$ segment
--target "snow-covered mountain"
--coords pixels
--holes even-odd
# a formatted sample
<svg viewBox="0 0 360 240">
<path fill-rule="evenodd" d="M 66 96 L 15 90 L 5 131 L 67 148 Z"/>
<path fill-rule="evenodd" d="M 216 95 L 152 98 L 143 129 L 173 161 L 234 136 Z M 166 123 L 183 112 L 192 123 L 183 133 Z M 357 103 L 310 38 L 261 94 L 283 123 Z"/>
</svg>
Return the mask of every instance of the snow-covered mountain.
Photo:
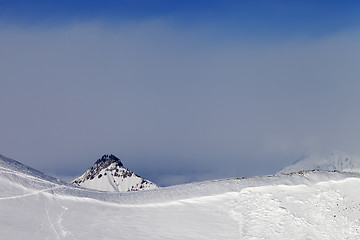
<svg viewBox="0 0 360 240">
<path fill-rule="evenodd" d="M 136 192 L 105 192 L 82 188 L 51 181 L 35 170 L 37 174 L 11 161 L 0 161 L 0 225 L 1 239 L 25 239 L 29 240 L 56 239 L 135 239 L 200 239 L 204 240 L 223 239 L 277 239 L 360 239 L 360 176 L 356 173 L 351 173 L 320 171 L 312 171 L 292 174 L 235 179 L 226 179 L 187 184 Z"/>
<path fill-rule="evenodd" d="M 288 173 L 295 172 L 303 170 L 324 170 L 335 171 L 360 172 L 360 157 L 350 155 L 344 152 L 338 151 L 325 152 L 321 152 L 317 151 L 318 152 L 312 152 L 304 155 L 291 165 L 283 169 L 278 173 Z"/>
<path fill-rule="evenodd" d="M 104 155 L 96 161 L 94 165 L 89 169 L 81 176 L 72 181 L 72 184 L 86 188 L 98 190 L 103 191 L 135 191 L 149 189 L 154 189 L 159 187 L 156 184 L 137 175 L 124 167 L 120 159 L 115 156 L 110 154 L 111 155 Z"/>
<path fill-rule="evenodd" d="M 0 168 L 5 169 L 7 169 L 7 171 L 12 171 L 21 172 L 28 175 L 38 178 L 57 183 L 66 183 L 61 180 L 57 178 L 47 175 L 37 170 L 27 166 L 15 160 L 6 157 L 0 154 Z"/>
</svg>

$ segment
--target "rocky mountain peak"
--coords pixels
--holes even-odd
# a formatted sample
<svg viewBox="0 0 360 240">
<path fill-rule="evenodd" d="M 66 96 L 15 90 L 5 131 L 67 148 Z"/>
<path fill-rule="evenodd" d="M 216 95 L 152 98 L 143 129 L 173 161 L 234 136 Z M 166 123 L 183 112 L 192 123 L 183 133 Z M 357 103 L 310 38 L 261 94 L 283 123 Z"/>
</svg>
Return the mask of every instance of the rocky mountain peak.
<svg viewBox="0 0 360 240">
<path fill-rule="evenodd" d="M 143 178 L 137 175 L 133 172 L 124 167 L 120 159 L 115 156 L 111 154 L 109 155 L 104 155 L 99 159 L 95 163 L 92 167 L 85 172 L 82 176 L 73 180 L 72 184 L 83 187 L 93 189 L 104 191 L 136 191 L 141 190 L 158 188 L 158 186 L 150 181 Z"/>
<path fill-rule="evenodd" d="M 110 164 L 115 163 L 120 167 L 123 167 L 123 165 L 119 158 L 112 154 L 108 155 L 104 155 L 99 159 L 96 161 L 93 167 L 100 168 L 102 169 L 108 167 Z"/>
</svg>

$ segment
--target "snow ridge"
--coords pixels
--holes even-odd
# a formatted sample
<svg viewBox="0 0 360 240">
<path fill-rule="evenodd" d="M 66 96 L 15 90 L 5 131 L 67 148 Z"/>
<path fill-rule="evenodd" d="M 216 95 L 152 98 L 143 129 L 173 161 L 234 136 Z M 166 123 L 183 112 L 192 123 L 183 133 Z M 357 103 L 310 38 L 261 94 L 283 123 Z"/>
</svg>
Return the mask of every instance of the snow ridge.
<svg viewBox="0 0 360 240">
<path fill-rule="evenodd" d="M 141 190 L 158 188 L 158 186 L 150 181 L 143 178 L 137 175 L 133 172 L 124 167 L 120 159 L 115 156 L 111 154 L 109 155 L 104 155 L 99 159 L 95 163 L 91 168 L 86 171 L 83 175 L 76 179 L 72 181 L 72 184 L 83 187 L 103 191 L 136 191 Z"/>
</svg>

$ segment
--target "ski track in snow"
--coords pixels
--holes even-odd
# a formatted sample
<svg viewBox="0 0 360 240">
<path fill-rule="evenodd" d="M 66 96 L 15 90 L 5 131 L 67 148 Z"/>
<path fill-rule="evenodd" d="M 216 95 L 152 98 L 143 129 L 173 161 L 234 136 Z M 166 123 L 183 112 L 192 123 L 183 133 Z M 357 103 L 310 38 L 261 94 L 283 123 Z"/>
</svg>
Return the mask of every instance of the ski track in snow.
<svg viewBox="0 0 360 240">
<path fill-rule="evenodd" d="M 41 195 L 44 197 L 45 209 L 46 217 L 51 229 L 54 233 L 55 234 L 57 239 L 77 239 L 67 228 L 63 226 L 62 222 L 64 221 L 64 215 L 69 209 L 65 206 L 61 205 L 55 195 L 43 191 Z"/>
<path fill-rule="evenodd" d="M 3 200 L 8 200 L 22 198 L 28 197 L 42 193 L 55 190 L 57 189 L 64 188 L 64 186 L 58 186 L 54 187 L 41 190 L 35 191 L 32 192 L 27 194 L 15 196 L 7 197 L 2 197 L 1 196 L 0 201 Z"/>
<path fill-rule="evenodd" d="M 64 238 L 68 236 L 69 236 L 73 239 L 77 239 L 72 233 L 71 231 L 70 231 L 62 225 L 63 219 L 64 221 L 63 215 L 64 215 L 67 210 L 68 212 L 68 208 L 64 206 L 59 204 L 57 200 L 56 202 L 63 210 L 58 217 L 57 222 L 57 224 L 61 231 L 62 237 Z"/>
<path fill-rule="evenodd" d="M 47 202 L 47 198 L 44 198 L 45 204 L 46 215 L 49 223 L 51 227 L 51 228 L 55 234 L 58 240 L 59 238 L 60 240 L 60 237 L 56 230 L 52 221 L 49 214 L 49 206 Z"/>
</svg>

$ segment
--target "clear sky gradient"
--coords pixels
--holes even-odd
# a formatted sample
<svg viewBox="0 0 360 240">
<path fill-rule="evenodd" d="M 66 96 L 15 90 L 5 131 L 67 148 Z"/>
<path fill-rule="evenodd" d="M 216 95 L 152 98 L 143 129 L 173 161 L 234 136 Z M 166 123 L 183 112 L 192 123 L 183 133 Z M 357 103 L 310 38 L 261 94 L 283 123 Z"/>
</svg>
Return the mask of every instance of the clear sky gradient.
<svg viewBox="0 0 360 240">
<path fill-rule="evenodd" d="M 290 164 L 306 151 L 320 148 L 341 150 L 360 156 L 360 93 L 360 1 L 174 1 L 150 0 L 136 1 L 0 1 L 0 153 L 50 174 L 71 178 L 80 174 L 89 167 L 103 154 L 115 154 L 123 161 L 124 165 L 141 175 L 162 185 L 167 185 L 209 179 L 271 174 Z"/>
</svg>

